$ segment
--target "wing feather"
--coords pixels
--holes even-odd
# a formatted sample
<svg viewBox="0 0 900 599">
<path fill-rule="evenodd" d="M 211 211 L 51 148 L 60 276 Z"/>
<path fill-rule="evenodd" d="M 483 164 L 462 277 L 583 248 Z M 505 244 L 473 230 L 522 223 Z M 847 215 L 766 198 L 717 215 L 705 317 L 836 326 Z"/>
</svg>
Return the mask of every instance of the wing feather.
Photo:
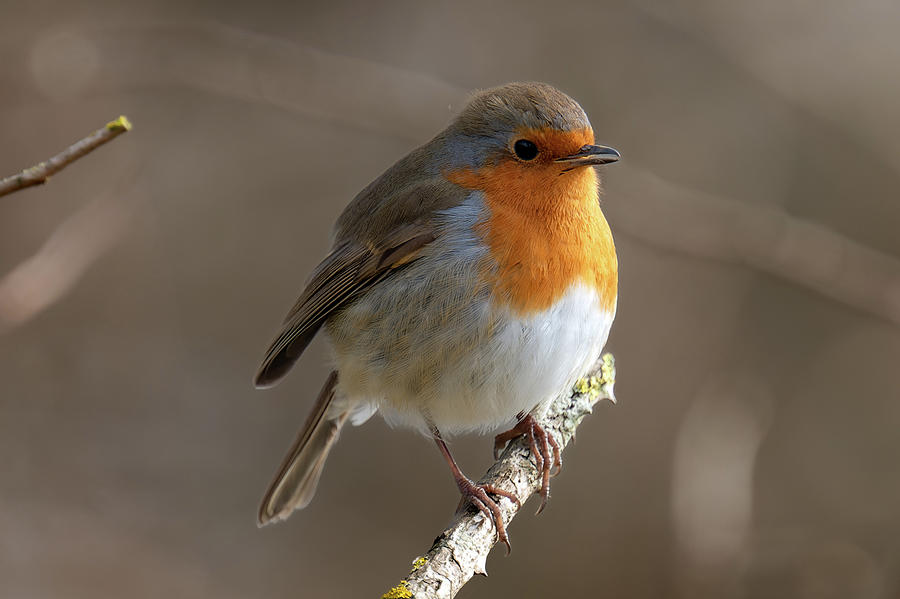
<svg viewBox="0 0 900 599">
<path fill-rule="evenodd" d="M 369 287 L 389 276 L 398 268 L 416 259 L 427 245 L 436 238 L 430 226 L 421 221 L 399 227 L 377 245 L 346 241 L 338 245 L 320 264 L 312 274 L 302 294 L 287 316 L 281 331 L 270 346 L 255 378 L 257 387 L 268 387 L 278 382 L 294 364 L 311 341 L 328 316 Z"/>
</svg>

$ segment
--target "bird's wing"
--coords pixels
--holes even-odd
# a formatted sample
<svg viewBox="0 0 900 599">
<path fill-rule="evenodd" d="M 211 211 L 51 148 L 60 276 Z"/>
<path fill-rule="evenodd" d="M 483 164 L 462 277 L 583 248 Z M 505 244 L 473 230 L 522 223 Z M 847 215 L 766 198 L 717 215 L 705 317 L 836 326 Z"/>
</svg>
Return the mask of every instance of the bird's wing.
<svg viewBox="0 0 900 599">
<path fill-rule="evenodd" d="M 271 386 L 280 380 L 298 359 L 328 316 L 365 289 L 390 275 L 392 271 L 416 259 L 426 245 L 435 239 L 436 233 L 427 221 L 419 220 L 395 228 L 376 242 L 363 242 L 346 239 L 339 241 L 332 251 L 313 272 L 305 289 L 287 316 L 281 331 L 270 346 L 254 381 L 258 387 Z"/>
</svg>

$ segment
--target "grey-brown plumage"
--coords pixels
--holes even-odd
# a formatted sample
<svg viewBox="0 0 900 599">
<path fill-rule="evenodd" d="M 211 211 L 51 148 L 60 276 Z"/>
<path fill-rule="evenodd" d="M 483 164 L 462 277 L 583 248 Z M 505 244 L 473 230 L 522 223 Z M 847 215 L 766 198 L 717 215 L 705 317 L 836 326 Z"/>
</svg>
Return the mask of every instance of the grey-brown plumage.
<svg viewBox="0 0 900 599">
<path fill-rule="evenodd" d="M 258 387 L 272 386 L 282 378 L 301 355 L 328 316 L 335 310 L 371 285 L 388 275 L 390 271 L 415 258 L 416 253 L 435 238 L 426 223 L 411 223 L 392 232 L 377 247 L 346 241 L 337 246 L 315 270 L 303 293 L 287 316 L 281 332 L 272 343 L 254 381 Z"/>
</svg>

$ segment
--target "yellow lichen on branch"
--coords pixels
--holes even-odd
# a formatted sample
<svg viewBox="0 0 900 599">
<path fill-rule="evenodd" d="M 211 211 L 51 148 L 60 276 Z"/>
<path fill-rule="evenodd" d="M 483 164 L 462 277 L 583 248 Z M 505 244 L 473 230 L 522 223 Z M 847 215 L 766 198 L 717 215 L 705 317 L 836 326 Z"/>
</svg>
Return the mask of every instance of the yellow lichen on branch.
<svg viewBox="0 0 900 599">
<path fill-rule="evenodd" d="M 401 580 L 399 585 L 392 588 L 382 596 L 382 599 L 409 599 L 413 597 L 413 593 L 407 588 L 407 580 Z"/>
</svg>

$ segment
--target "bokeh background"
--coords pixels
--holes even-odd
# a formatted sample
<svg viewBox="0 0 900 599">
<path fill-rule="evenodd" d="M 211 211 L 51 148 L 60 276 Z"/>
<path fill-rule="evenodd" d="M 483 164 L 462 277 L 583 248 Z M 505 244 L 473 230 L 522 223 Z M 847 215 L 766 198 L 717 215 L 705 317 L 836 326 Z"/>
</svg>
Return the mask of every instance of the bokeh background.
<svg viewBox="0 0 900 599">
<path fill-rule="evenodd" d="M 0 175 L 11 174 L 54 153 L 123 112 L 135 129 L 73 165 L 46 185 L 0 199 L 0 596 L 14 598 L 180 597 L 267 598 L 378 596 L 397 581 L 450 519 L 458 495 L 437 450 L 410 432 L 389 430 L 380 420 L 346 431 L 330 460 L 314 503 L 281 526 L 256 529 L 256 504 L 327 373 L 325 350 L 318 341 L 282 386 L 262 393 L 249 384 L 262 353 L 327 244 L 330 225 L 352 196 L 390 164 L 444 126 L 473 90 L 515 80 L 547 80 L 582 102 L 601 142 L 619 148 L 625 160 L 605 170 L 605 208 L 618 242 L 621 274 L 619 313 L 609 344 L 618 360 L 617 405 L 602 404 L 581 428 L 542 517 L 526 511 L 511 526 L 512 556 L 496 550 L 488 562 L 489 579 L 472 580 L 463 597 L 887 598 L 900 596 L 900 397 L 897 371 L 900 354 L 900 78 L 900 6 L 896 2 L 819 0 L 612 2 L 238 2 L 6 0 L 0 8 Z M 452 443 L 464 470 L 478 476 L 490 462 L 490 440 L 471 436 Z"/>
</svg>

